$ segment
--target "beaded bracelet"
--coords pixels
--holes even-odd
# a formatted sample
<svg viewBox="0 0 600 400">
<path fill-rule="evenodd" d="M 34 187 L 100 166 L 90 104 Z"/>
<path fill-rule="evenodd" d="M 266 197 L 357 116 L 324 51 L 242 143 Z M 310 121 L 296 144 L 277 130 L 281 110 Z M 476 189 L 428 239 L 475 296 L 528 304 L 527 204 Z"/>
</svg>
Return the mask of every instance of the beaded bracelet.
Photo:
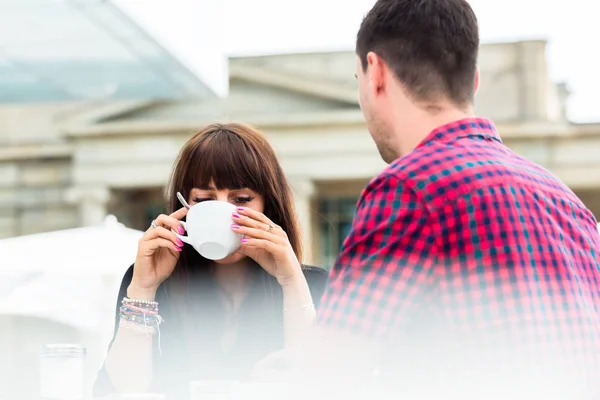
<svg viewBox="0 0 600 400">
<path fill-rule="evenodd" d="M 122 300 L 122 302 L 127 303 L 133 303 L 138 304 L 150 307 L 151 306 L 156 307 L 158 306 L 158 302 L 154 301 L 135 299 L 129 298 L 125 296 Z"/>
<path fill-rule="evenodd" d="M 131 299 L 127 297 L 124 297 L 121 302 L 123 306 L 131 306 L 150 311 L 154 312 L 158 312 L 158 302 L 154 301 L 139 300 L 135 299 Z"/>
<path fill-rule="evenodd" d="M 162 355 L 160 335 L 160 326 L 163 321 L 162 317 L 158 314 L 158 302 L 142 300 L 132 299 L 124 297 L 121 302 L 122 304 L 119 310 L 119 327 L 130 329 L 138 333 L 146 334 L 148 336 L 152 336 L 158 333 L 158 351 Z"/>
<path fill-rule="evenodd" d="M 156 328 L 162 323 L 162 319 L 159 314 L 153 315 L 147 315 L 143 314 L 129 313 L 125 310 L 121 309 L 119 314 L 121 319 L 129 322 L 138 324 L 139 325 L 152 327 Z"/>
<path fill-rule="evenodd" d="M 119 309 L 121 316 L 125 316 L 136 315 L 147 319 L 145 320 L 150 320 L 154 319 L 159 315 L 158 312 L 159 311 L 147 310 L 136 307 L 127 305 L 122 305 Z"/>
<path fill-rule="evenodd" d="M 158 314 L 158 310 L 150 310 L 134 306 L 132 305 L 124 304 L 122 305 L 121 305 L 120 309 L 125 309 L 130 311 L 131 312 L 148 315 L 154 315 Z"/>
</svg>

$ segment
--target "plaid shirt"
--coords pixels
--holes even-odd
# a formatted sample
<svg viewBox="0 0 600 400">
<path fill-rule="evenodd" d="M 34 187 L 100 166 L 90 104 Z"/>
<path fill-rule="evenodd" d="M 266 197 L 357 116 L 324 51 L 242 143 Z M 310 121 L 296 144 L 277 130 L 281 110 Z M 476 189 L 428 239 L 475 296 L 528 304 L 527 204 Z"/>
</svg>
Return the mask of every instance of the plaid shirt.
<svg viewBox="0 0 600 400">
<path fill-rule="evenodd" d="M 594 375 L 600 385 L 600 238 L 594 216 L 570 190 L 550 172 L 514 153 L 504 146 L 492 123 L 486 119 L 475 118 L 458 121 L 436 129 L 411 153 L 398 159 L 369 183 L 362 194 L 352 229 L 330 274 L 330 284 L 323 297 L 316 325 L 348 330 L 386 342 L 388 357 L 404 357 L 413 369 L 428 368 L 434 363 L 440 364 L 439 354 L 455 354 L 446 361 L 455 366 L 457 356 L 467 363 L 486 357 L 496 363 L 508 351 L 523 361 L 528 350 L 532 365 L 568 365 L 574 376 Z M 415 352 L 407 356 L 407 347 Z M 458 353 L 450 353 L 451 346 Z"/>
</svg>

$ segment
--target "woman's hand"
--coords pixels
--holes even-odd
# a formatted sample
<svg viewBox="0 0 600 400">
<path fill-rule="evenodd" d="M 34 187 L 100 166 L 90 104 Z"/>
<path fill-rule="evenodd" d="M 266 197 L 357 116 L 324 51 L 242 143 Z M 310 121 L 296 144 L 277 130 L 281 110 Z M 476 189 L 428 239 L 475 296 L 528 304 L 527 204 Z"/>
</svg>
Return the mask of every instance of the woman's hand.
<svg viewBox="0 0 600 400">
<path fill-rule="evenodd" d="M 274 224 L 262 213 L 249 208 L 239 207 L 233 215 L 234 223 L 232 227 L 235 232 L 244 235 L 240 249 L 236 252 L 251 258 L 270 274 L 275 277 L 282 286 L 288 284 L 302 274 L 299 262 L 288 239 L 286 232 L 280 227 Z"/>
<path fill-rule="evenodd" d="M 187 214 L 187 208 L 182 208 L 168 216 L 164 215 L 158 216 L 154 222 L 157 227 L 150 227 L 139 241 L 138 250 L 135 262 L 132 281 L 128 289 L 128 297 L 143 300 L 153 300 L 157 289 L 172 273 L 179 258 L 184 243 L 171 230 L 184 234 L 184 230 L 179 221 Z"/>
</svg>

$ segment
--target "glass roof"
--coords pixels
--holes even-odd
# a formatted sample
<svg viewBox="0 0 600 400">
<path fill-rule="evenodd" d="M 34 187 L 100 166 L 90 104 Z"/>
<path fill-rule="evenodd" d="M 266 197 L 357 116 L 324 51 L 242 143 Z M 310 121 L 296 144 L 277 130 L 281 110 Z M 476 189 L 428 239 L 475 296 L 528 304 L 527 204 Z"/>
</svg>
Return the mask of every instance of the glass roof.
<svg viewBox="0 0 600 400">
<path fill-rule="evenodd" d="M 205 97 L 213 95 L 210 89 L 184 65 L 158 44 L 108 0 L 0 0 L 0 102 L 81 100 L 94 99 L 176 98 Z"/>
</svg>

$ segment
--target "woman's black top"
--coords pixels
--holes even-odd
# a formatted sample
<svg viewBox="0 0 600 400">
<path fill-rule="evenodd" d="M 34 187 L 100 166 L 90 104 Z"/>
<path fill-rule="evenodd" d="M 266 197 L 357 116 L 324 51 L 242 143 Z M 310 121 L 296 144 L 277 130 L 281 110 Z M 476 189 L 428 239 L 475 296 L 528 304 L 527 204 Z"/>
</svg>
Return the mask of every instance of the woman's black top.
<svg viewBox="0 0 600 400">
<path fill-rule="evenodd" d="M 225 324 L 223 320 L 224 310 L 219 307 L 214 283 L 206 284 L 190 281 L 192 304 L 196 305 L 189 314 L 182 315 L 171 291 L 175 290 L 170 278 L 162 284 L 157 293 L 156 300 L 159 304 L 159 312 L 164 321 L 160 328 L 160 352 L 158 347 L 159 333 L 154 335 L 152 392 L 164 394 L 173 399 L 189 397 L 189 382 L 197 380 L 233 380 L 244 381 L 255 364 L 271 352 L 282 349 L 284 345 L 283 302 L 282 289 L 275 279 L 261 269 L 253 281 L 246 299 L 235 316 L 237 335 L 229 351 L 224 352 L 220 342 Z M 316 308 L 324 291 L 328 275 L 326 270 L 311 266 L 302 266 Z M 115 393 L 104 366 L 98 374 L 94 389 L 94 396 L 99 397 Z M 121 284 L 117 301 L 114 334 L 109 349 L 119 328 L 119 309 L 133 275 L 133 265 L 125 274 Z M 199 278 L 204 282 L 207 277 Z"/>
</svg>

